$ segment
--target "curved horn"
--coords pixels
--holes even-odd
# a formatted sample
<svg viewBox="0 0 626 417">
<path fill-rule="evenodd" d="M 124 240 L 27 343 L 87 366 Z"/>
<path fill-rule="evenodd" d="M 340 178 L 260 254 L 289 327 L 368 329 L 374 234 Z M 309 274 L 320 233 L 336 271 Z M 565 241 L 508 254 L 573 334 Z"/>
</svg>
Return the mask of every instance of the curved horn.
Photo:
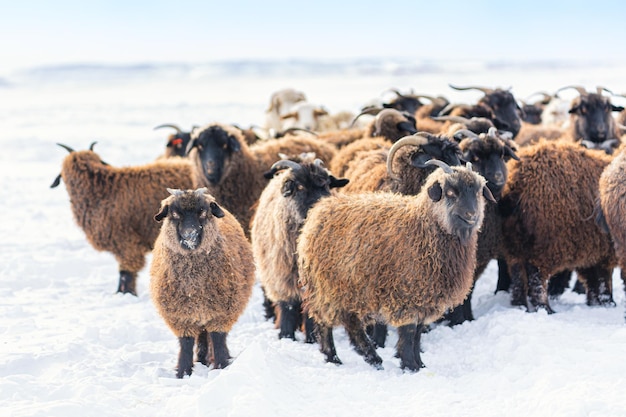
<svg viewBox="0 0 626 417">
<path fill-rule="evenodd" d="M 275 138 L 280 138 L 290 133 L 298 131 L 302 131 L 310 134 L 315 136 L 319 136 L 317 133 L 308 129 L 297 127 L 291 127 L 279 132 L 275 133 Z"/>
<path fill-rule="evenodd" d="M 598 95 L 602 95 L 602 92 L 605 91 L 612 95 L 614 95 L 612 91 L 606 88 L 601 86 L 597 86 L 596 89 Z"/>
<path fill-rule="evenodd" d="M 205 196 L 203 195 L 208 194 L 208 188 L 204 187 L 200 188 L 199 188 L 194 191 L 195 196 L 200 197 Z"/>
<path fill-rule="evenodd" d="M 437 121 L 451 121 L 456 123 L 460 123 L 467 124 L 470 120 L 467 118 L 460 116 L 456 116 L 447 115 L 443 116 L 431 116 L 431 119 Z"/>
<path fill-rule="evenodd" d="M 89 150 L 92 151 L 93 151 L 94 146 L 97 144 L 97 141 L 95 141 L 91 143 L 89 147 Z"/>
<path fill-rule="evenodd" d="M 527 101 L 532 97 L 536 95 L 540 95 L 544 98 L 540 101 L 540 103 L 547 104 L 553 97 L 553 96 L 543 91 L 538 91 L 540 92 L 536 92 L 526 97 L 526 101 Z"/>
<path fill-rule="evenodd" d="M 72 148 L 66 145 L 59 143 L 57 143 L 57 145 L 65 149 L 70 153 L 75 152 Z"/>
<path fill-rule="evenodd" d="M 182 133 L 182 131 L 177 125 L 171 124 L 161 124 L 163 125 L 159 125 L 153 128 L 153 130 L 157 130 L 158 129 L 167 127 L 175 129 L 177 133 Z"/>
<path fill-rule="evenodd" d="M 321 159 L 317 158 L 314 160 L 314 164 L 316 167 L 320 167 L 320 168 L 324 166 L 324 162 Z"/>
<path fill-rule="evenodd" d="M 463 90 L 478 90 L 484 93 L 485 94 L 489 94 L 493 92 L 495 90 L 485 87 L 474 86 L 462 87 L 454 86 L 451 84 L 448 85 L 453 89 L 462 91 Z"/>
<path fill-rule="evenodd" d="M 60 183 L 62 179 L 62 174 L 59 174 L 55 179 L 51 185 L 50 188 L 54 188 L 57 187 Z"/>
<path fill-rule="evenodd" d="M 166 189 L 171 195 L 178 196 L 182 195 L 185 192 L 182 190 L 178 189 L 166 188 Z"/>
<path fill-rule="evenodd" d="M 441 168 L 446 174 L 450 174 L 454 172 L 451 167 L 444 162 L 439 160 L 433 159 L 432 159 L 425 162 L 425 165 L 434 165 Z M 471 168 L 471 163 L 470 166 Z"/>
<path fill-rule="evenodd" d="M 462 135 L 473 140 L 478 140 L 481 138 L 476 133 L 471 131 L 467 129 L 461 129 L 457 131 L 456 131 L 453 136 L 454 136 L 456 140 L 457 135 Z"/>
<path fill-rule="evenodd" d="M 362 109 L 361 113 L 356 116 L 351 122 L 349 127 L 352 128 L 356 122 L 358 118 L 359 118 L 364 115 L 368 114 L 369 115 L 376 115 L 381 112 L 385 108 L 371 107 L 367 107 L 363 109 Z"/>
<path fill-rule="evenodd" d="M 389 177 L 395 180 L 400 178 L 393 172 L 392 167 L 393 160 L 394 156 L 398 149 L 402 147 L 407 145 L 420 146 L 424 144 L 428 143 L 428 133 L 424 132 L 419 132 L 413 135 L 406 136 L 395 142 L 389 150 L 387 158 L 387 170 Z"/>
<path fill-rule="evenodd" d="M 487 134 L 488 137 L 496 139 L 498 138 L 498 129 L 495 127 L 490 127 Z"/>
<path fill-rule="evenodd" d="M 586 95 L 588 94 L 585 88 L 581 86 L 571 85 L 567 86 L 565 86 L 560 88 L 556 90 L 555 95 L 555 97 L 558 97 L 557 93 L 560 91 L 571 88 L 576 89 L 580 96 L 581 95 Z"/>
<path fill-rule="evenodd" d="M 294 161 L 288 159 L 284 159 L 278 161 L 273 164 L 269 171 L 268 171 L 263 174 L 266 179 L 269 179 L 273 177 L 275 173 L 281 170 L 290 168 L 294 171 L 299 171 L 303 169 L 301 165 Z"/>
</svg>

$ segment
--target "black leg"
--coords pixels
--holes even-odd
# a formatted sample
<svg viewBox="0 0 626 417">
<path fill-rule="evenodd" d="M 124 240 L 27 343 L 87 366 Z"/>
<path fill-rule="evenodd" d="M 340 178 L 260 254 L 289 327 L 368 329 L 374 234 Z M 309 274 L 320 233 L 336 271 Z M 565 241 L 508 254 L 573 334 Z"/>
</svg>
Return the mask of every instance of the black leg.
<svg viewBox="0 0 626 417">
<path fill-rule="evenodd" d="M 222 369 L 228 366 L 230 363 L 231 356 L 230 355 L 226 343 L 226 339 L 227 333 L 223 332 L 211 332 L 209 333 L 211 340 L 213 349 L 214 359 L 214 369 Z"/>
<path fill-rule="evenodd" d="M 332 331 L 332 327 L 323 325 L 316 323 L 317 330 L 320 346 L 320 351 L 324 354 L 326 362 L 334 363 L 338 365 L 342 364 L 336 353 Z"/>
<path fill-rule="evenodd" d="M 377 354 L 374 346 L 365 333 L 362 321 L 354 314 L 349 313 L 343 316 L 343 324 L 349 336 L 349 338 L 357 353 L 363 356 L 365 361 L 377 369 L 382 369 L 382 359 Z"/>
<path fill-rule="evenodd" d="M 586 289 L 583 283 L 580 279 L 577 279 L 572 290 L 574 292 L 578 294 L 584 294 L 586 293 Z"/>
<path fill-rule="evenodd" d="M 275 311 L 274 309 L 275 307 L 273 302 L 267 298 L 266 294 L 264 289 L 262 287 L 263 293 L 263 306 L 265 314 L 265 318 L 268 320 L 274 318 L 275 318 Z"/>
<path fill-rule="evenodd" d="M 208 335 L 205 329 L 198 335 L 197 342 L 197 361 L 201 363 L 206 366 L 207 366 L 209 362 Z"/>
<path fill-rule="evenodd" d="M 136 292 L 136 273 L 128 272 L 130 271 L 121 270 L 119 276 L 119 282 L 117 292 L 125 293 L 129 293 L 133 295 L 137 295 Z"/>
<path fill-rule="evenodd" d="M 300 308 L 300 303 L 295 302 L 297 303 L 282 301 L 278 304 L 280 311 L 280 326 L 279 339 L 285 338 L 289 338 L 295 341 L 295 331 L 297 326 L 298 316 Z"/>
<path fill-rule="evenodd" d="M 416 359 L 415 354 L 416 346 L 415 348 L 416 333 L 417 329 L 415 323 L 398 327 L 398 341 L 396 347 L 397 355 L 400 359 L 400 365 L 402 369 L 414 372 L 419 371 L 420 367 Z"/>
<path fill-rule="evenodd" d="M 548 294 L 550 298 L 556 298 L 564 293 L 565 289 L 569 287 L 569 283 L 572 275 L 572 271 L 568 270 L 564 270 L 554 275 L 549 279 L 548 284 Z"/>
<path fill-rule="evenodd" d="M 511 304 L 515 306 L 523 306 L 528 308 L 527 295 L 526 274 L 522 263 L 516 262 L 510 266 L 510 272 Z"/>
<path fill-rule="evenodd" d="M 546 283 L 543 279 L 539 269 L 527 261 L 526 265 L 526 269 L 528 280 L 528 295 L 530 303 L 535 309 L 543 308 L 550 314 L 554 313 L 549 304 L 546 288 Z"/>
<path fill-rule="evenodd" d="M 185 375 L 191 375 L 192 371 L 193 363 L 193 357 L 194 337 L 179 337 L 180 350 L 178 359 L 177 374 L 176 373 L 177 378 L 181 378 Z"/>
<path fill-rule="evenodd" d="M 587 298 L 587 305 L 592 306 L 615 306 L 612 295 L 612 269 L 599 266 L 598 265 L 587 268 L 576 269 L 579 276 L 579 282 L 581 279 L 585 283 Z"/>
<path fill-rule="evenodd" d="M 376 321 L 375 323 L 370 325 L 366 326 L 366 333 L 376 348 L 385 348 L 386 339 L 388 334 L 387 324 Z"/>
<path fill-rule="evenodd" d="M 305 332 L 305 343 L 306 343 L 310 344 L 315 343 L 316 339 L 315 332 L 315 328 L 316 328 L 314 320 L 306 314 L 302 314 L 305 318 L 304 324 Z"/>
<path fill-rule="evenodd" d="M 471 305 L 471 299 L 473 291 L 473 286 L 466 298 L 461 305 L 456 306 L 445 314 L 443 319 L 447 321 L 449 326 L 459 325 L 466 321 L 470 321 L 474 320 Z"/>
<path fill-rule="evenodd" d="M 419 368 L 424 368 L 425 366 L 421 359 L 421 336 L 423 333 L 425 327 L 423 323 L 417 323 L 416 330 L 414 342 L 414 352 L 415 360 Z"/>
<path fill-rule="evenodd" d="M 507 263 L 504 259 L 497 259 L 498 267 L 498 277 L 497 286 L 495 292 L 504 291 L 508 292 L 510 288 L 511 282 L 511 278 L 509 274 Z"/>
</svg>

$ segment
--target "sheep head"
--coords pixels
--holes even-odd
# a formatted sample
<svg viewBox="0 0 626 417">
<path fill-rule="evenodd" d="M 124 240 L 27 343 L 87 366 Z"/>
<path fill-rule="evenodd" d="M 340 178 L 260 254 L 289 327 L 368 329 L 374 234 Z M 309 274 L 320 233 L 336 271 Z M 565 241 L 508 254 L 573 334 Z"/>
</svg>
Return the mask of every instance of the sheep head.
<svg viewBox="0 0 626 417">
<path fill-rule="evenodd" d="M 164 128 L 171 128 L 175 130 L 175 133 L 170 134 L 167 141 L 166 146 L 166 154 L 168 157 L 173 156 L 185 156 L 187 146 L 188 146 L 191 137 L 191 133 L 182 131 L 177 125 L 171 124 L 161 124 L 163 125 L 156 126 L 153 130 Z"/>
<path fill-rule="evenodd" d="M 571 134 L 574 139 L 601 143 L 614 138 L 617 134 L 615 121 L 611 112 L 624 110 L 623 106 L 616 106 L 611 103 L 610 98 L 602 95 L 600 87 L 597 93 L 589 93 L 577 87 L 580 94 L 572 100 L 568 113 L 570 114 L 570 124 Z"/>
<path fill-rule="evenodd" d="M 232 164 L 227 163 L 241 151 L 244 141 L 240 133 L 237 129 L 230 126 L 224 126 L 217 124 L 213 124 L 202 128 L 194 130 L 186 152 L 196 165 L 202 169 L 204 176 L 210 185 L 215 185 L 219 184 L 223 177 L 229 174 Z"/>
</svg>

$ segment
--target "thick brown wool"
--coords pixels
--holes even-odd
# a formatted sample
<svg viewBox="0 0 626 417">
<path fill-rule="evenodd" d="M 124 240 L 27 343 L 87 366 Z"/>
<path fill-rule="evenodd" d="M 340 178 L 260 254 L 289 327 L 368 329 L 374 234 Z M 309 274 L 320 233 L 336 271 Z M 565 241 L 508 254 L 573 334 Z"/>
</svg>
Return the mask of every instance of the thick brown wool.
<svg viewBox="0 0 626 417">
<path fill-rule="evenodd" d="M 601 151 L 587 149 L 568 141 L 543 141 L 523 148 L 517 153 L 521 161 L 508 161 L 509 175 L 502 195 L 503 225 L 503 237 L 506 243 L 506 256 L 508 264 L 529 262 L 538 268 L 545 280 L 561 270 L 590 267 L 599 264 L 610 266 L 616 263 L 609 236 L 601 231 L 595 221 L 595 205 L 599 195 L 598 185 L 601 174 L 612 158 Z"/>
<path fill-rule="evenodd" d="M 626 171 L 626 147 L 622 148 L 615 158 L 605 169 L 600 178 L 599 185 L 601 208 L 613 242 L 613 245 L 619 265 L 622 271 L 622 279 L 626 278 L 626 179 L 625 175 Z"/>
<path fill-rule="evenodd" d="M 209 221 L 203 228 L 203 240 L 195 250 L 183 249 L 178 241 L 175 229 L 168 218 L 164 219 L 161 231 L 156 241 L 150 270 L 151 280 L 151 297 L 158 311 L 172 331 L 178 337 L 196 337 L 202 331 L 228 333 L 244 310 L 249 300 L 254 282 L 254 264 L 250 246 L 239 223 L 232 215 L 222 208 L 225 214 L 222 219 L 209 215 Z M 171 196 L 162 203 L 169 204 L 175 197 Z M 213 197 L 206 195 L 207 200 L 214 201 Z"/>
<path fill-rule="evenodd" d="M 159 232 L 160 226 L 153 218 L 162 199 L 168 196 L 167 188 L 191 188 L 193 166 L 185 159 L 176 157 L 158 160 L 146 165 L 130 167 L 114 167 L 103 163 L 98 155 L 92 151 L 77 151 L 69 154 L 63 161 L 61 174 L 70 198 L 72 211 L 76 222 L 83 230 L 90 244 L 98 251 L 106 251 L 112 253 L 119 265 L 119 269 L 136 273 L 145 266 L 145 255 L 151 250 Z"/>
<path fill-rule="evenodd" d="M 405 196 L 389 193 L 342 194 L 323 199 L 310 210 L 298 241 L 299 271 L 304 292 L 304 303 L 310 315 L 318 322 L 328 326 L 339 325 L 345 313 L 354 313 L 362 320 L 378 317 L 395 327 L 418 322 L 430 323 L 440 317 L 446 309 L 461 303 L 472 286 L 475 265 L 477 229 L 473 231 L 465 243 L 451 233 L 444 199 L 435 204 L 429 197 L 426 189 L 435 183 L 444 181 L 444 173 L 437 169 L 428 179 L 422 192 L 416 196 Z M 460 173 L 455 169 L 459 175 L 469 176 L 484 187 L 486 181 L 477 174 L 464 170 Z M 479 196 L 479 208 L 481 215 L 484 209 L 484 200 Z"/>
</svg>

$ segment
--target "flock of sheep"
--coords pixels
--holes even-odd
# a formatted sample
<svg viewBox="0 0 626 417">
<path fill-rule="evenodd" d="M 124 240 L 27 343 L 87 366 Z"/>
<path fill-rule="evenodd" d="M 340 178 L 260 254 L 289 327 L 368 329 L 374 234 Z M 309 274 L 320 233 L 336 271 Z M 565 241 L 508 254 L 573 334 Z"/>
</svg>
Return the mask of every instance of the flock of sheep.
<svg viewBox="0 0 626 417">
<path fill-rule="evenodd" d="M 499 260 L 498 290 L 510 291 L 512 304 L 553 312 L 548 301 L 565 290 L 574 270 L 590 305 L 613 306 L 612 269 L 619 266 L 626 284 L 626 151 L 620 138 L 625 116 L 624 109 L 611 103 L 611 92 L 600 87 L 592 93 L 579 86 L 564 87 L 532 104 L 521 103 L 509 90 L 450 86 L 458 90 L 479 89 L 484 95 L 475 103 L 451 103 L 445 98 L 393 91 L 394 98 L 375 106 L 365 106 L 357 117 L 345 112 L 333 115 L 307 101 L 305 94 L 291 88 L 272 94 L 265 128 L 246 128 L 214 122 L 185 132 L 173 124 L 156 127 L 173 129 L 161 158 L 141 166 L 115 167 L 101 160 L 92 148 L 79 152 L 61 144 L 68 152 L 53 187 L 65 182 L 75 220 L 95 249 L 112 253 L 119 264 L 119 292 L 136 294 L 136 278 L 151 250 L 150 285 L 153 303 L 181 344 L 176 377 L 192 374 L 195 349 L 198 362 L 223 369 L 231 361 L 225 337 L 248 304 L 256 278 L 264 289 L 266 318 L 275 320 L 281 338 L 296 339 L 296 331 L 303 330 L 306 343 L 318 342 L 327 362 L 340 364 L 333 341 L 333 327 L 343 325 L 356 352 L 377 369 L 383 366 L 375 348 L 385 346 L 388 324 L 398 330 L 397 355 L 404 370 L 417 371 L 424 366 L 420 356 L 420 337 L 427 325 L 440 320 L 452 325 L 473 319 L 471 304 L 472 287 L 491 260 Z M 574 88 L 579 95 L 567 103 L 557 93 L 566 88 Z"/>
</svg>

